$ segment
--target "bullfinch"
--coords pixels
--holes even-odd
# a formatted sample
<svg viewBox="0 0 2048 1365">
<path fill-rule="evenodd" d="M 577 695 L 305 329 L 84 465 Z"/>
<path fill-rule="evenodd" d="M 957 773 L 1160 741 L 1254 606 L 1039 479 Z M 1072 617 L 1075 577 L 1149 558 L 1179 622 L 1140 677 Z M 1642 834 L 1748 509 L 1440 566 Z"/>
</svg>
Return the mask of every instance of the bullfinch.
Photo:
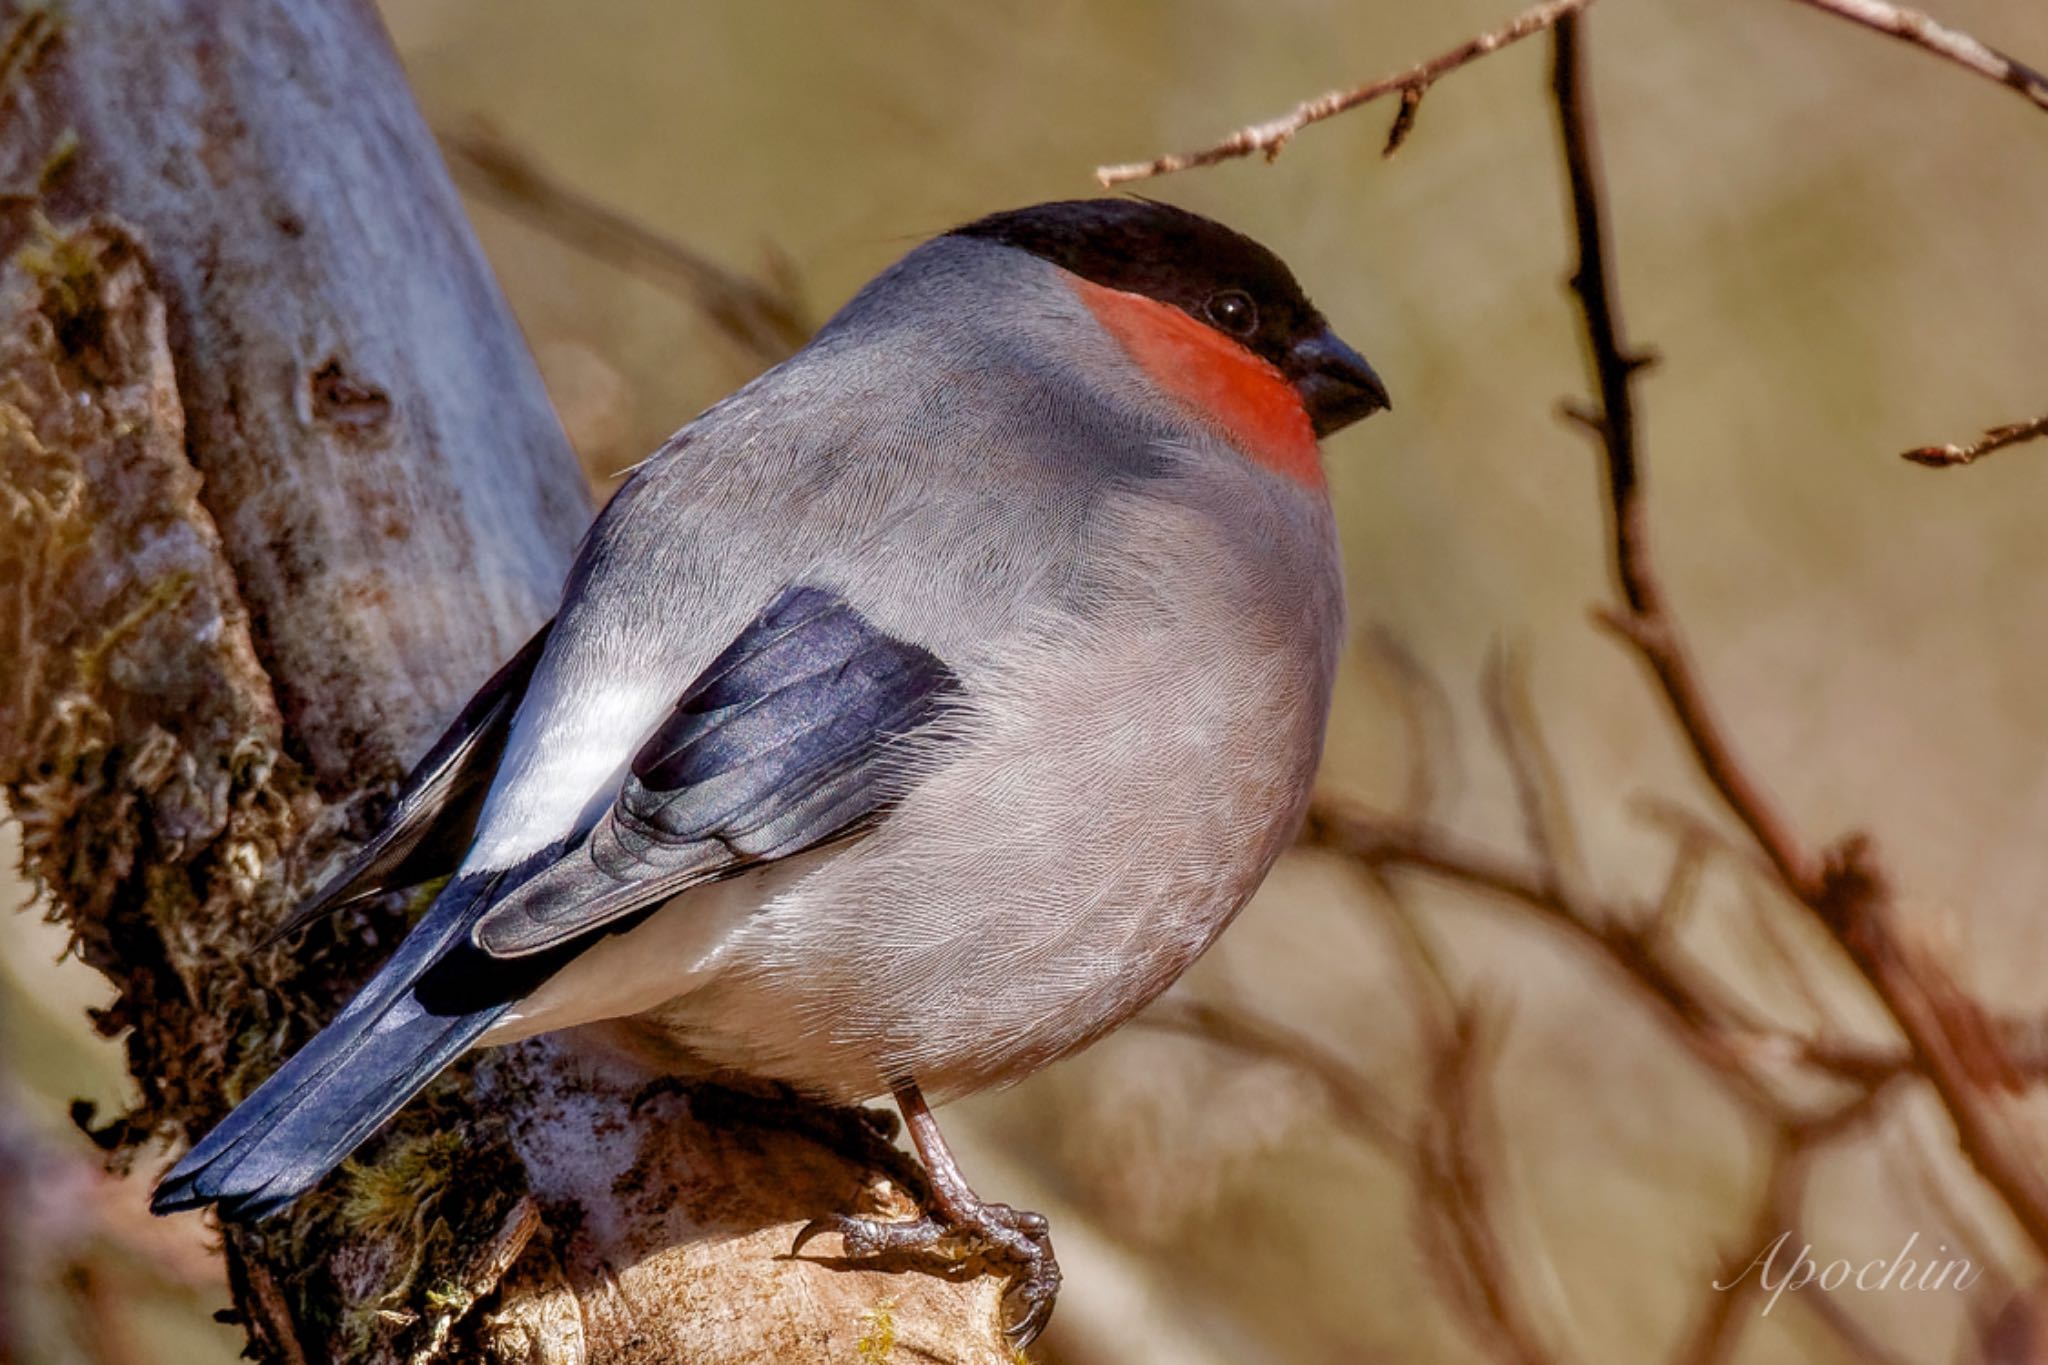
<svg viewBox="0 0 2048 1365">
<path fill-rule="evenodd" d="M 982 218 L 922 244 L 870 282 L 800 351 L 683 427 L 621 487 L 584 538 L 554 618 L 486 683 L 409 777 L 383 829 L 284 927 L 395 887 L 449 878 L 429 909 L 353 1001 L 181 1160 L 154 1192 L 158 1213 L 216 1204 L 223 1219 L 259 1218 L 305 1193 L 465 1049 L 600 1023 L 663 1071 L 766 1080 L 838 1104 L 892 1094 L 931 1177 L 931 1208 L 911 1223 L 825 1215 L 800 1236 L 836 1231 L 850 1257 L 942 1245 L 990 1255 L 1011 1270 L 1014 1337 L 1028 1343 L 1048 1318 L 1060 1278 L 1043 1217 L 980 1199 L 957 1171 L 927 1104 L 1015 1080 L 1102 1037 L 1168 988 L 1233 919 L 1298 830 L 1320 754 L 1344 627 L 1339 553 L 1317 440 L 1389 404 L 1379 377 L 1329 326 L 1276 255 L 1227 227 L 1166 204 L 1110 199 L 1043 204 Z"/>
</svg>

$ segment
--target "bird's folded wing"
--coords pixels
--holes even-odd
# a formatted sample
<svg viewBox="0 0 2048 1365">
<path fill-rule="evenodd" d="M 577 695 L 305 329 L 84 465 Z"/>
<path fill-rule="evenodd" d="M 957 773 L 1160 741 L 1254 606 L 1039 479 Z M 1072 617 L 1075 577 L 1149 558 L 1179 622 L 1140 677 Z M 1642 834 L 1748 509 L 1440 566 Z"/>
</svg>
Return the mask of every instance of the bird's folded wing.
<svg viewBox="0 0 2048 1365">
<path fill-rule="evenodd" d="M 326 914 L 387 889 L 413 885 L 454 872 L 468 844 L 520 702 L 535 672 L 553 623 L 543 627 L 488 680 L 408 776 L 380 830 L 316 894 L 300 905 L 272 932 L 269 941 L 280 940 Z"/>
<path fill-rule="evenodd" d="M 865 830 L 902 791 L 911 752 L 902 741 L 940 715 L 960 689 L 957 677 L 930 651 L 888 636 L 832 592 L 812 586 L 785 590 L 681 695 L 668 717 L 636 754 L 617 798 L 586 839 L 495 903 L 472 931 L 475 944 L 496 958 L 534 954 L 660 902 L 693 885 Z"/>
</svg>

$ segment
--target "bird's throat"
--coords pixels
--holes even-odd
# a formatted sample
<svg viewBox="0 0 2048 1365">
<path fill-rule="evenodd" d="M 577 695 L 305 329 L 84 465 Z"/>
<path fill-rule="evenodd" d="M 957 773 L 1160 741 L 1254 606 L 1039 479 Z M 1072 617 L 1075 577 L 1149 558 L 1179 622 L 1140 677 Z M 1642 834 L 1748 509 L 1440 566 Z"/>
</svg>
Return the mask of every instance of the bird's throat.
<svg viewBox="0 0 2048 1365">
<path fill-rule="evenodd" d="M 1311 422 L 1295 389 L 1275 366 L 1175 307 L 1138 294 L 1112 289 L 1075 276 L 1070 283 L 1100 323 L 1159 386 L 1222 428 L 1234 446 L 1257 463 L 1307 487 L 1320 490 L 1325 486 L 1323 469 Z"/>
</svg>

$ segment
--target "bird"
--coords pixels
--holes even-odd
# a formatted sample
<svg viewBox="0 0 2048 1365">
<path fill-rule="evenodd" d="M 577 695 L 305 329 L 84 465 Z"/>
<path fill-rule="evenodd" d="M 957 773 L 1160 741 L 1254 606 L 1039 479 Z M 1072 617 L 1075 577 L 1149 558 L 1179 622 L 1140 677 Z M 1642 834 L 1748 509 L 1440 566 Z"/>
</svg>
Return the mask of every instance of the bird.
<svg viewBox="0 0 2048 1365">
<path fill-rule="evenodd" d="M 1229 925 L 1299 830 L 1321 751 L 1345 626 L 1341 560 L 1319 441 L 1391 404 L 1375 369 L 1336 334 L 1277 255 L 1227 226 L 1160 201 L 1111 198 L 1043 203 L 988 215 L 922 242 L 868 283 L 794 355 L 704 411 L 637 467 L 595 519 L 571 564 L 556 615 L 479 690 L 401 786 L 381 829 L 278 932 L 367 897 L 447 878 L 406 937 L 346 1007 L 178 1161 L 153 1192 L 158 1214 L 211 1205 L 225 1221 L 263 1218 L 312 1188 L 451 1062 L 470 1049 L 576 1027 L 611 1028 L 657 1071 L 748 1078 L 834 1105 L 892 1097 L 931 1180 L 927 1212 L 901 1223 L 822 1213 L 796 1241 L 837 1231 L 849 1259 L 942 1245 L 973 1249 L 1008 1267 L 1012 1338 L 1027 1345 L 1049 1318 L 1061 1278 L 1044 1217 L 979 1197 L 953 1160 L 930 1105 L 1016 1080 L 1099 1039 L 1167 989 Z"/>
</svg>

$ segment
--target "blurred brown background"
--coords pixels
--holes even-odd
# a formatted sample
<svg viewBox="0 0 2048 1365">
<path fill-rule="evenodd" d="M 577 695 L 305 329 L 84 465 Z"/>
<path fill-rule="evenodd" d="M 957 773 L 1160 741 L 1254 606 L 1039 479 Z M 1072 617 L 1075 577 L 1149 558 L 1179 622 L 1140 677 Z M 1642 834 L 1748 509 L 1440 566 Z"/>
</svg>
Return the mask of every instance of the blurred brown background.
<svg viewBox="0 0 2048 1365">
<path fill-rule="evenodd" d="M 2048 409 L 2048 119 L 1990 83 L 1782 0 L 1608 0 L 1589 19 L 1627 318 L 1664 359 L 1644 388 L 1654 525 L 1668 582 L 1732 728 L 1804 828 L 1876 832 L 1917 917 L 1987 1000 L 2047 1010 L 2048 746 L 2048 447 L 2020 448 L 1946 474 L 1905 466 L 1895 452 Z M 1320 90 L 1397 69 L 1505 18 L 1503 4 L 1210 0 L 965 7 L 934 0 L 743 5 L 636 0 L 390 0 L 385 13 L 431 120 L 458 129 L 478 119 L 564 182 L 742 272 L 793 277 L 814 321 L 915 240 L 997 206 L 1093 193 L 1092 166 L 1200 144 Z M 1594 456 L 1554 409 L 1585 386 L 1564 280 L 1571 254 L 1539 39 L 1445 79 L 1398 158 L 1381 161 L 1386 105 L 1308 131 L 1271 167 L 1247 160 L 1138 187 L 1221 218 L 1272 245 L 1388 381 L 1398 406 L 1329 445 L 1356 626 L 1398 639 L 1453 698 L 1456 740 L 1446 819 L 1512 848 L 1520 825 L 1475 689 L 1490 650 L 1516 645 L 1602 890 L 1653 895 L 1670 845 L 1630 804 L 1650 791 L 1710 810 L 1630 658 L 1586 619 L 1605 588 Z M 1041 1354 L 1050 1361 L 1468 1361 L 1488 1358 L 1419 1253 L 1403 1168 L 1355 1140 L 1299 1070 L 1140 1025 L 1013 1091 L 959 1105 L 954 1121 L 981 1187 L 1054 1216 L 1070 1285 Z M 1471 994 L 1496 1004 L 1502 1239 L 1562 1360 L 1664 1359 L 1751 1221 L 1759 1136 L 1626 996 L 1522 920 L 1420 884 L 1411 899 Z M 25 1363 L 233 1360 L 240 1336 L 207 1320 L 224 1303 L 194 1227 L 147 1220 L 140 1185 L 95 1182 L 90 1147 L 64 1116 L 74 1097 L 120 1105 L 119 1053 L 84 1024 L 97 982 L 35 914 L 0 914 L 0 1143 L 33 1173 L 4 1299 Z M 683 301 L 482 199 L 473 216 L 597 486 L 752 372 L 754 360 Z M 1820 1259 L 1890 1257 L 1909 1233 L 1987 1268 L 1970 1292 L 1837 1293 L 1828 1302 L 1909 1363 L 1977 1359 L 1973 1322 L 2039 1272 L 1999 1213 L 1973 1195 L 1939 1113 L 1913 1101 L 1820 1164 L 1802 1231 Z M 1301 1032 L 1415 1105 L 1422 1065 L 1385 923 L 1348 869 L 1309 854 L 1295 856 L 1173 998 L 1246 1007 Z M 1361 646 L 1344 678 L 1325 766 L 1327 786 L 1390 805 L 1399 800 L 1414 741 L 1391 670 Z M 1756 900 L 1737 877 L 1716 877 L 1688 922 L 1689 947 L 1795 1023 L 1799 992 L 1756 949 Z M 1734 1358 L 1747 1363 L 1850 1359 L 1802 1293 L 1743 1331 Z M 2019 54 L 2048 62 L 2048 6 L 1943 0 L 1941 17 Z"/>
</svg>

